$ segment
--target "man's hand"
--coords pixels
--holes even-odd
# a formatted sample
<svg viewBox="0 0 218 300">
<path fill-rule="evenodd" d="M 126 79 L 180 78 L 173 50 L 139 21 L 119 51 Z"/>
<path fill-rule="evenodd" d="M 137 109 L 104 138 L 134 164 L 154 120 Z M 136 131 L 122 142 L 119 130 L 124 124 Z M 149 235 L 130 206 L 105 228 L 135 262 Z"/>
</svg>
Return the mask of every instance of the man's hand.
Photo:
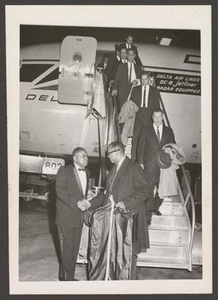
<svg viewBox="0 0 218 300">
<path fill-rule="evenodd" d="M 117 203 L 116 202 L 116 207 L 118 207 L 124 210 L 126 210 L 125 204 L 121 201 Z"/>
<path fill-rule="evenodd" d="M 141 167 L 144 171 L 144 165 L 142 164 L 140 164 Z"/>
<path fill-rule="evenodd" d="M 133 80 L 132 85 L 132 86 L 136 86 L 138 83 L 138 81 L 137 80 Z"/>
<path fill-rule="evenodd" d="M 112 92 L 112 96 L 117 96 L 117 90 L 113 90 Z"/>
<path fill-rule="evenodd" d="M 91 207 L 91 205 L 88 200 L 82 199 L 84 200 L 81 200 L 77 202 L 77 206 L 81 211 L 85 211 Z"/>
</svg>

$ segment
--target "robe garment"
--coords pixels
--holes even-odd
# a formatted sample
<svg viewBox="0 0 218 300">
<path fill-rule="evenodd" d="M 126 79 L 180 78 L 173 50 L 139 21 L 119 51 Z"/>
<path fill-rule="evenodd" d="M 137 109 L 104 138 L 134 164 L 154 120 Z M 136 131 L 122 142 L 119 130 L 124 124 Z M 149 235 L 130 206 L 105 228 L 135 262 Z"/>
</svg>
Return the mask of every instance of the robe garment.
<svg viewBox="0 0 218 300">
<path fill-rule="evenodd" d="M 132 236 L 133 214 L 130 213 L 119 208 L 115 208 L 113 212 L 112 230 L 111 239 L 110 255 L 109 276 L 107 279 L 114 280 L 126 280 L 131 278 L 132 249 Z M 106 271 L 108 251 L 108 247 L 110 226 L 111 204 L 99 208 L 93 212 L 91 219 L 90 235 L 89 240 L 88 270 L 89 280 L 105 280 L 106 275 Z"/>
</svg>

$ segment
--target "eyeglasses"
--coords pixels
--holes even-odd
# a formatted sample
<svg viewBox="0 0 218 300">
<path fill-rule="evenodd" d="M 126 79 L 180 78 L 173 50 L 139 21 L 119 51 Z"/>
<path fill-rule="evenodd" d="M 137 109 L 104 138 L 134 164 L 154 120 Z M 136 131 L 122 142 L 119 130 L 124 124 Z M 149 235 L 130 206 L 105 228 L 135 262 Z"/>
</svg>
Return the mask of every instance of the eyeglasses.
<svg viewBox="0 0 218 300">
<path fill-rule="evenodd" d="M 117 150 L 114 150 L 110 152 L 107 153 L 107 157 L 111 156 L 110 155 L 110 154 L 120 151 L 120 149 L 115 149 Z"/>
</svg>

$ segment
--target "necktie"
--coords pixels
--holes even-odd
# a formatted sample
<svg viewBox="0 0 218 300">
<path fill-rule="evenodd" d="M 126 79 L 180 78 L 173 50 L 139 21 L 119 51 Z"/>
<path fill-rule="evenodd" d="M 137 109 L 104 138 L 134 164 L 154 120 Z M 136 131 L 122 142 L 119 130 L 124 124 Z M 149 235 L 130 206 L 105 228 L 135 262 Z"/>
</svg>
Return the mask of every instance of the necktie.
<svg viewBox="0 0 218 300">
<path fill-rule="evenodd" d="M 143 101 L 143 107 L 146 107 L 146 88 L 144 87 Z"/>
<path fill-rule="evenodd" d="M 160 141 L 160 135 L 159 126 L 157 126 L 157 136 L 159 143 Z"/>
<path fill-rule="evenodd" d="M 85 168 L 78 168 L 78 171 L 85 171 Z"/>
<path fill-rule="evenodd" d="M 132 63 L 130 63 L 130 67 L 129 78 L 129 83 L 131 83 L 132 69 Z"/>
</svg>

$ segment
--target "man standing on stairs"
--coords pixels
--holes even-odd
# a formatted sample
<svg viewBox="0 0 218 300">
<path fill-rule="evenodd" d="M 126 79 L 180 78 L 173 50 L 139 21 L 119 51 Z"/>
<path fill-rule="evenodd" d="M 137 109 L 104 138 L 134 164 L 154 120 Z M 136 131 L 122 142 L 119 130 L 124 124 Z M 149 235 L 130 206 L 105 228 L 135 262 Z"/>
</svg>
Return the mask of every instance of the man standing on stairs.
<svg viewBox="0 0 218 300">
<path fill-rule="evenodd" d="M 112 90 L 112 96 L 117 96 L 117 105 L 118 113 L 119 113 L 125 101 L 127 100 L 131 90 L 132 86 L 133 86 L 137 85 L 139 80 L 141 76 L 141 67 L 138 65 L 134 63 L 135 55 L 136 57 L 134 50 L 130 49 L 128 50 L 128 54 L 127 56 L 128 62 L 126 63 L 119 64 L 115 77 Z"/>
<path fill-rule="evenodd" d="M 138 54 L 138 50 L 136 46 L 134 45 L 133 44 L 133 36 L 132 34 L 128 34 L 130 35 L 126 36 L 126 42 L 121 44 L 120 43 L 120 47 L 125 47 L 127 50 L 130 49 L 134 50 L 136 56 L 135 59 L 135 63 L 140 66 L 142 66 L 142 63 L 140 59 Z"/>
<path fill-rule="evenodd" d="M 132 143 L 131 156 L 132 160 L 136 160 L 136 151 L 139 134 L 142 128 L 144 127 L 152 124 L 152 114 L 154 110 L 159 109 L 160 109 L 160 94 L 157 88 L 151 85 L 150 84 L 150 74 L 147 72 L 143 72 L 141 76 L 141 85 L 134 87 L 133 88 L 129 99 L 133 101 L 139 108 L 139 109 L 136 114 L 134 123 Z"/>
<path fill-rule="evenodd" d="M 152 214 L 161 215 L 159 211 L 159 207 L 161 206 L 163 200 L 159 198 L 158 193 L 156 192 L 159 184 L 160 176 L 160 168 L 157 163 L 156 158 L 157 154 L 163 147 L 165 145 L 169 143 L 175 143 L 175 140 L 173 130 L 163 124 L 163 113 L 161 109 L 158 109 L 153 112 L 152 116 L 153 124 L 145 127 L 141 130 L 138 141 L 137 154 L 137 160 L 141 166 L 144 170 L 146 180 L 150 183 L 151 189 L 151 193 L 149 199 L 146 204 L 147 212 L 147 217 L 149 224 L 151 220 Z"/>
</svg>

